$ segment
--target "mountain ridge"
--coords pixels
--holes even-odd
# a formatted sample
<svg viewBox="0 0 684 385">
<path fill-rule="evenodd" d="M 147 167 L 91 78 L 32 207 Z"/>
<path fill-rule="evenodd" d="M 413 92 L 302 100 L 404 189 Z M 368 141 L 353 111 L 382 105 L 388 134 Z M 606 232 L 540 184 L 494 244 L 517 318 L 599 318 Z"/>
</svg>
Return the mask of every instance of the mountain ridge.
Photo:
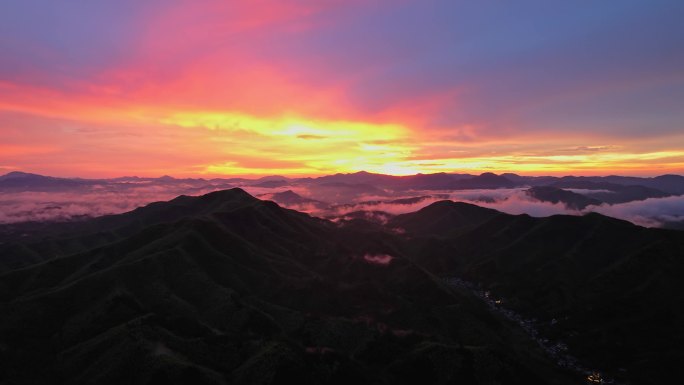
<svg viewBox="0 0 684 385">
<path fill-rule="evenodd" d="M 336 383 L 341 379 L 368 382 L 411 383 L 415 378 L 408 374 L 418 369 L 425 378 L 447 378 L 479 383 L 495 376 L 505 383 L 540 382 L 548 376 L 558 383 L 572 383 L 565 374 L 555 368 L 526 340 L 467 296 L 443 286 L 437 277 L 413 264 L 400 249 L 401 242 L 391 233 L 344 227 L 250 197 L 240 189 L 195 197 L 182 197 L 133 212 L 129 216 L 141 216 L 148 225 L 103 245 L 57 256 L 34 265 L 0 274 L 0 311 L 9 316 L 0 319 L 1 360 L 0 373 L 5 378 L 45 382 L 118 383 L 122 381 L 184 383 L 290 383 L 295 380 L 306 383 Z M 208 207 L 198 215 L 176 217 L 178 206 Z M 430 360 L 433 353 L 451 358 L 448 367 Z M 391 255 L 387 264 L 379 265 L 366 255 Z M 158 215 L 167 208 L 173 215 Z M 129 217 L 113 223 L 129 223 Z"/>
<path fill-rule="evenodd" d="M 558 215 L 541 218 L 509 214 L 463 202 L 440 200 L 415 212 L 390 218 L 386 225 L 368 222 L 361 217 L 337 223 L 283 208 L 274 202 L 258 200 L 240 188 L 197 196 L 180 196 L 167 202 L 157 202 L 124 214 L 92 219 L 63 233 L 54 232 L 45 239 L 17 240 L 16 248 L 0 244 L 0 311 L 8 315 L 0 321 L 0 375 L 16 380 L 117 383 L 123 381 L 196 381 L 210 383 L 239 383 L 293 381 L 334 384 L 337 377 L 366 382 L 412 383 L 411 371 L 474 383 L 576 383 L 583 381 L 576 373 L 556 367 L 523 330 L 493 313 L 467 290 L 446 286 L 443 279 L 454 277 L 471 280 L 503 300 L 514 311 L 540 320 L 534 327 L 549 338 L 560 339 L 586 365 L 595 365 L 611 376 L 641 383 L 663 380 L 682 354 L 664 341 L 684 337 L 678 323 L 684 316 L 664 298 L 680 298 L 684 233 L 641 227 L 596 213 L 579 216 Z M 19 255 L 17 249 L 43 258 L 14 269 L 4 262 Z M 430 360 L 432 354 L 447 355 L 454 365 L 442 366 Z M 649 326 L 661 319 L 657 331 Z M 135 364 L 121 358 L 133 356 Z"/>
</svg>

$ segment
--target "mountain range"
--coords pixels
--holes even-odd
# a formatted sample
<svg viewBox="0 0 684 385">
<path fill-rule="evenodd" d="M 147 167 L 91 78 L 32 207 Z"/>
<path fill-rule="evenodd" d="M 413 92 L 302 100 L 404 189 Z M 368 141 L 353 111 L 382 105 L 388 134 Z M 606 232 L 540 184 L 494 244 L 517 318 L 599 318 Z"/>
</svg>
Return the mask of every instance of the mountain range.
<svg viewBox="0 0 684 385">
<path fill-rule="evenodd" d="M 283 206 L 305 212 L 319 217 L 330 218 L 354 211 L 385 211 L 389 214 L 398 214 L 416 210 L 439 199 L 450 199 L 483 205 L 514 214 L 525 213 L 537 216 L 547 216 L 555 213 L 578 214 L 590 212 L 599 212 L 648 226 L 672 228 L 681 228 L 684 221 L 682 198 L 684 191 L 684 176 L 666 175 L 650 178 L 612 176 L 600 177 L 529 177 L 509 173 L 503 174 L 484 173 L 479 175 L 442 173 L 395 176 L 362 172 L 350 174 L 338 174 L 313 178 L 289 178 L 276 175 L 257 179 L 235 178 L 175 178 L 168 176 L 157 178 L 126 177 L 107 179 L 59 178 L 19 172 L 12 172 L 0 177 L 0 223 L 15 223 L 52 220 L 63 221 L 125 212 L 152 202 L 168 200 L 180 195 L 200 195 L 215 191 L 239 187 L 258 197 L 275 201 Z M 413 205 L 401 203 L 416 201 Z"/>
<path fill-rule="evenodd" d="M 679 344 L 684 337 L 682 312 L 684 232 L 645 228 L 598 214 L 536 218 L 525 215 L 511 215 L 472 204 L 440 200 L 414 212 L 389 217 L 383 222 L 373 222 L 358 214 L 341 221 L 326 220 L 279 206 L 236 188 L 153 203 L 123 214 L 66 222 L 35 222 L 0 226 L 0 380 L 4 383 L 135 383 L 280 384 L 299 383 L 450 384 L 584 384 L 587 367 L 621 383 L 654 384 L 668 380 L 683 357 Z M 549 340 L 563 352 L 548 351 Z M 288 192 L 283 199 L 298 199 Z M 569 366 L 566 356 L 575 358 Z"/>
<path fill-rule="evenodd" d="M 527 186 L 551 186 L 561 188 L 614 191 L 619 192 L 627 187 L 640 186 L 644 194 L 635 199 L 643 199 L 668 195 L 684 195 L 684 177 L 679 175 L 665 175 L 649 178 L 614 176 L 581 177 L 569 176 L 562 177 L 544 176 L 531 177 L 508 173 L 498 175 L 488 172 L 479 175 L 439 173 L 431 174 L 419 174 L 408 176 L 396 176 L 363 172 L 347 174 L 338 174 L 313 178 L 289 178 L 281 176 L 272 176 L 255 179 L 235 178 L 175 178 L 168 176 L 152 178 L 127 177 L 106 179 L 58 178 L 16 171 L 0 176 L 0 191 L 44 191 L 62 190 L 82 186 L 105 184 L 157 183 L 176 184 L 188 184 L 197 187 L 219 184 L 276 188 L 290 185 L 339 186 L 372 186 L 367 189 L 382 189 L 395 191 L 422 190 L 500 189 Z"/>
</svg>

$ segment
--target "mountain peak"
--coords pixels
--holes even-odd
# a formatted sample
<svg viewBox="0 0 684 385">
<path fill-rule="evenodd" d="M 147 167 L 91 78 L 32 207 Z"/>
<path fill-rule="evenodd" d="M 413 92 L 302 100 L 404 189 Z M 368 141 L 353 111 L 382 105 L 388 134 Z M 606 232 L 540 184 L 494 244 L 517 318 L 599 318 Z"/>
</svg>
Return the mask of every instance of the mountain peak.
<svg viewBox="0 0 684 385">
<path fill-rule="evenodd" d="M 401 228 L 407 231 L 418 234 L 434 234 L 443 235 L 460 228 L 479 225 L 500 214 L 498 211 L 463 202 L 456 202 L 449 200 L 442 200 L 425 207 L 416 212 L 397 216 L 391 221 L 391 226 Z"/>
<path fill-rule="evenodd" d="M 234 199 L 238 198 L 243 199 L 248 199 L 259 200 L 244 190 L 238 187 L 229 189 L 220 190 L 208 193 L 199 197 L 201 199 L 212 200 L 219 199 L 223 200 L 228 199 Z"/>
<path fill-rule="evenodd" d="M 280 181 L 285 181 L 289 179 L 287 177 L 279 175 L 270 175 L 268 176 L 261 177 L 255 180 L 261 182 Z"/>
<path fill-rule="evenodd" d="M 656 177 L 653 179 L 660 180 L 680 180 L 684 179 L 684 176 L 673 174 L 665 174 Z"/>
<path fill-rule="evenodd" d="M 549 202 L 555 204 L 561 203 L 567 208 L 573 210 L 582 210 L 591 205 L 597 206 L 602 203 L 600 200 L 588 197 L 587 196 L 570 191 L 551 186 L 535 186 L 525 191 L 527 195 L 543 202 Z"/>
<path fill-rule="evenodd" d="M 37 174 L 29 173 L 18 171 L 13 171 L 1 176 L 0 175 L 0 180 L 9 179 L 30 178 L 40 177 L 41 178 L 47 178 L 47 177 Z"/>
<path fill-rule="evenodd" d="M 287 198 L 302 198 L 300 195 L 291 190 L 285 190 L 287 191 L 278 192 L 273 194 L 274 197 Z"/>
<path fill-rule="evenodd" d="M 496 174 L 491 172 L 485 172 L 478 175 L 481 177 L 498 177 L 500 176 Z"/>
</svg>

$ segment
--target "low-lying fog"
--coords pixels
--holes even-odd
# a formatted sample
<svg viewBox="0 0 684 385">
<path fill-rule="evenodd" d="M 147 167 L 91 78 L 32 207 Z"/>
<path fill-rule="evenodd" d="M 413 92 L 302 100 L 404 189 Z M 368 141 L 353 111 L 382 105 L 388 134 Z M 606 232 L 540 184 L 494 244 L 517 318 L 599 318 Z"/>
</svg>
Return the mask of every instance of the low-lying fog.
<svg viewBox="0 0 684 385">
<path fill-rule="evenodd" d="M 279 193 L 291 191 L 298 195 L 289 194 L 291 199 L 278 202 L 283 206 L 317 216 L 330 218 L 343 216 L 355 211 L 367 211 L 381 221 L 388 217 L 384 213 L 395 215 L 415 211 L 443 199 L 467 202 L 513 214 L 527 214 L 538 217 L 560 214 L 579 215 L 595 212 L 630 221 L 643 226 L 658 227 L 666 223 L 684 221 L 684 196 L 674 196 L 610 205 L 606 204 L 589 206 L 583 210 L 568 209 L 563 203 L 552 203 L 539 201 L 526 193 L 527 188 L 448 191 L 383 191 L 373 194 L 355 194 L 349 191 L 341 192 L 329 187 L 322 189 L 317 186 L 295 185 L 285 185 L 274 188 L 254 186 L 238 183 L 229 186 L 224 183 L 198 185 L 194 183 L 171 183 L 151 180 L 143 183 L 102 183 L 59 192 L 0 192 L 0 223 L 13 223 L 27 221 L 66 220 L 126 212 L 155 201 L 167 201 L 179 195 L 201 195 L 209 192 L 232 187 L 241 187 L 254 196 L 278 201 Z M 587 193 L 589 190 L 567 189 L 576 193 Z"/>
</svg>

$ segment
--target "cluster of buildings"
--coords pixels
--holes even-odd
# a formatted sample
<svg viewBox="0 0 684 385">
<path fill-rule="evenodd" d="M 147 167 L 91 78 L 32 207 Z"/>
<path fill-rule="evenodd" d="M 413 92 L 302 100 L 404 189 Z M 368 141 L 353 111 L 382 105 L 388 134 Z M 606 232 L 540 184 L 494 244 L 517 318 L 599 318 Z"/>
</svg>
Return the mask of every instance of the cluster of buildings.
<svg viewBox="0 0 684 385">
<path fill-rule="evenodd" d="M 505 303 L 505 299 L 494 296 L 489 290 L 485 290 L 478 284 L 456 277 L 448 277 L 443 279 L 446 285 L 467 290 L 486 303 L 491 311 L 501 315 L 507 319 L 516 323 L 531 337 L 535 340 L 538 344 L 548 355 L 554 359 L 559 367 L 574 371 L 586 375 L 586 380 L 591 384 L 616 384 L 612 379 L 604 378 L 599 371 L 594 371 L 582 366 L 575 357 L 569 354 L 567 345 L 561 341 L 552 341 L 540 335 L 537 325 L 539 324 L 538 320 L 534 318 L 528 319 L 516 312 L 503 306 Z M 559 322 L 553 318 L 550 325 L 555 325 Z"/>
</svg>

